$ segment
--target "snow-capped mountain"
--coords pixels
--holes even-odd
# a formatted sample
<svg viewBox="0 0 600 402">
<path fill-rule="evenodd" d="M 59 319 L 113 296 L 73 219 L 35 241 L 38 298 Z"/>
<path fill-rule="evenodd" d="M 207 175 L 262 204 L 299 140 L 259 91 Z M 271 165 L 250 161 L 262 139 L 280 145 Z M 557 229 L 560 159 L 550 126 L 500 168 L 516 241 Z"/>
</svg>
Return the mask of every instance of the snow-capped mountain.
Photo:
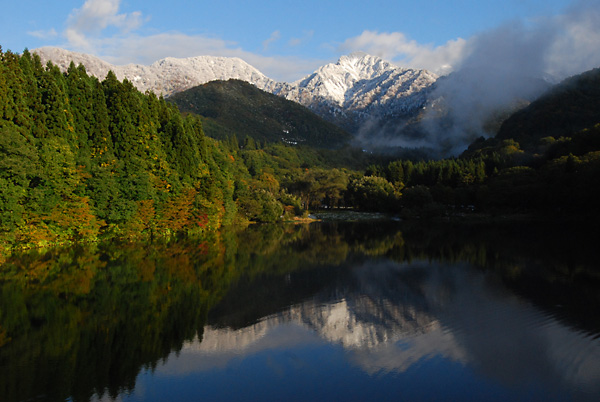
<svg viewBox="0 0 600 402">
<path fill-rule="evenodd" d="M 111 69 L 120 80 L 126 79 L 132 82 L 142 92 L 149 90 L 167 96 L 207 82 L 217 80 L 240 79 L 251 83 L 263 90 L 272 91 L 277 83 L 267 77 L 258 70 L 239 58 L 204 56 L 185 58 L 166 58 L 158 61 L 149 66 L 134 64 L 122 66 L 113 65 L 93 56 L 51 47 L 45 47 L 32 51 L 39 55 L 43 63 L 50 61 L 66 72 L 72 60 L 76 65 L 83 64 L 89 74 L 103 79 Z"/>
<path fill-rule="evenodd" d="M 412 115 L 426 104 L 428 91 L 438 77 L 430 71 L 400 68 L 378 57 L 362 53 L 354 53 L 347 56 L 342 56 L 337 63 L 327 64 L 303 79 L 283 86 L 275 93 L 305 105 L 323 117 L 344 126 L 352 131 L 359 125 L 372 118 L 388 118 Z"/>
<path fill-rule="evenodd" d="M 251 83 L 261 89 L 300 103 L 326 119 L 354 132 L 366 121 L 374 118 L 385 119 L 407 116 L 415 113 L 425 105 L 428 91 L 437 79 L 436 75 L 427 71 L 400 68 L 377 57 L 361 53 L 355 53 L 340 58 L 337 63 L 327 64 L 306 77 L 293 83 L 279 83 L 267 77 L 255 68 L 238 58 L 203 56 L 180 59 L 176 58 L 166 58 L 158 61 L 149 66 L 132 64 L 123 66 L 112 65 L 93 56 L 55 48 L 46 47 L 34 50 L 44 63 L 49 60 L 65 71 L 72 60 L 76 65 L 83 64 L 88 73 L 103 79 L 111 69 L 119 79 L 128 79 L 142 92 L 149 90 L 165 96 L 214 80 L 240 79 Z"/>
</svg>

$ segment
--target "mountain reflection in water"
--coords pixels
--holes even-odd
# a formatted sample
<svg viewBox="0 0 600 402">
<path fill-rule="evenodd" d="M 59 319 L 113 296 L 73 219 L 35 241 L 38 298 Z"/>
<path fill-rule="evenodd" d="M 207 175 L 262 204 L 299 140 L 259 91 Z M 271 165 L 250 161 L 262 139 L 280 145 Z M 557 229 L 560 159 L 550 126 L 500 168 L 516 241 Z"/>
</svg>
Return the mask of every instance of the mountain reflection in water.
<svg viewBox="0 0 600 402">
<path fill-rule="evenodd" d="M 257 226 L 240 233 L 227 233 L 200 244 L 190 241 L 140 247 L 115 245 L 51 255 L 14 257 L 3 264 L 0 299 L 0 400 L 22 400 L 39 397 L 54 400 L 175 400 L 179 399 L 318 400 L 439 400 L 597 400 L 600 396 L 600 327 L 595 312 L 599 311 L 599 271 L 585 232 L 579 237 L 570 227 L 571 241 L 556 235 L 567 229 L 521 225 L 444 225 L 426 227 L 380 221 L 345 223 L 326 222 L 304 226 Z M 61 261 L 62 268 L 44 267 L 56 275 L 45 278 L 30 268 L 47 261 Z M 73 266 L 78 260 L 87 262 L 87 268 Z M 23 278 L 25 272 L 37 275 L 35 280 Z"/>
<path fill-rule="evenodd" d="M 290 306 L 284 311 L 262 318 L 254 324 L 238 329 L 219 326 L 218 318 L 204 329 L 203 339 L 185 343 L 181 356 L 202 356 L 198 370 L 226 367 L 228 362 L 275 348 L 292 348 L 303 343 L 325 342 L 343 347 L 348 360 L 370 374 L 405 371 L 425 360 L 440 357 L 473 367 L 485 376 L 510 386 L 525 387 L 537 383 L 554 388 L 553 392 L 558 392 L 561 386 L 580 389 L 599 396 L 600 386 L 600 343 L 591 336 L 566 327 L 554 318 L 504 289 L 499 281 L 465 264 L 444 264 L 420 262 L 399 265 L 388 261 L 376 261 L 345 267 L 347 274 L 338 282 L 301 303 Z M 167 363 L 164 371 L 169 372 L 173 368 Z M 207 365 L 207 357 L 215 366 Z"/>
</svg>

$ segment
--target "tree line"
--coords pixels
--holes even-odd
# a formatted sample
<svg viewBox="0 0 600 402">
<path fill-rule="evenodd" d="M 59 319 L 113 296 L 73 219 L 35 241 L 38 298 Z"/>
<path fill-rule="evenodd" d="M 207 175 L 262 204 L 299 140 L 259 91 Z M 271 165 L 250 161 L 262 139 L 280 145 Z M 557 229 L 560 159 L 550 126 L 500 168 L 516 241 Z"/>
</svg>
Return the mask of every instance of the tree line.
<svg viewBox="0 0 600 402">
<path fill-rule="evenodd" d="M 0 250 L 15 246 L 38 246 L 84 240 L 95 240 L 103 236 L 124 238 L 210 231 L 237 221 L 270 220 L 281 217 L 285 211 L 280 194 L 267 186 L 256 185 L 242 159 L 232 155 L 228 144 L 205 137 L 200 119 L 192 115 L 183 116 L 176 107 L 150 92 L 142 94 L 127 80 L 120 81 L 111 71 L 103 81 L 88 75 L 84 67 L 71 64 L 64 74 L 50 62 L 43 66 L 38 56 L 26 50 L 20 55 L 0 49 Z"/>
<path fill-rule="evenodd" d="M 478 140 L 460 157 L 437 160 L 379 160 L 347 150 L 320 152 L 278 144 L 258 144 L 249 138 L 240 145 L 235 139 L 233 152 L 242 156 L 252 176 L 257 178 L 269 176 L 288 194 L 294 197 L 296 208 L 307 210 L 326 208 L 351 208 L 361 210 L 393 213 L 405 218 L 454 216 L 479 212 L 486 215 L 525 214 L 554 219 L 568 219 L 600 216 L 600 208 L 597 203 L 600 196 L 600 124 L 588 129 L 558 138 L 546 137 L 539 139 L 536 153 L 523 150 L 518 142 L 512 139 Z"/>
</svg>

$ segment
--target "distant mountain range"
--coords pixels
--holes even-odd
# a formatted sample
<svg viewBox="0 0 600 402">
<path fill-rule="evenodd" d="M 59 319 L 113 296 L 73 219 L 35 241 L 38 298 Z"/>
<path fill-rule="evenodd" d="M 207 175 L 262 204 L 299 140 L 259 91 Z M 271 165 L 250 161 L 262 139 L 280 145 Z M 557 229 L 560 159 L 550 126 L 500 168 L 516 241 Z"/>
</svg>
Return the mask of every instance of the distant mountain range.
<svg viewBox="0 0 600 402">
<path fill-rule="evenodd" d="M 173 94 L 213 80 L 240 79 L 251 83 L 262 89 L 268 90 L 275 87 L 277 83 L 267 77 L 255 68 L 238 58 L 203 56 L 181 59 L 169 57 L 158 61 L 149 66 L 134 64 L 119 66 L 108 63 L 94 56 L 52 47 L 44 47 L 32 51 L 39 55 L 43 63 L 50 61 L 62 70 L 66 71 L 72 60 L 76 65 L 83 64 L 89 74 L 103 79 L 111 69 L 119 80 L 128 79 L 140 92 L 152 91 L 156 94 L 167 97 Z"/>
<path fill-rule="evenodd" d="M 428 92 L 438 77 L 429 71 L 399 68 L 379 58 L 362 53 L 356 53 L 341 57 L 337 63 L 327 64 L 308 76 L 293 83 L 276 82 L 239 58 L 203 56 L 182 59 L 166 58 L 158 61 L 149 66 L 132 64 L 123 66 L 112 65 L 93 56 L 57 48 L 45 47 L 34 50 L 44 62 L 51 61 L 65 72 L 72 60 L 76 65 L 83 64 L 88 73 L 102 79 L 111 69 L 120 80 L 128 79 L 142 92 L 149 90 L 168 97 L 174 94 L 211 81 L 235 79 L 249 82 L 258 88 L 304 105 L 320 116 L 351 132 L 355 133 L 362 124 L 373 118 L 391 118 L 412 116 L 426 104 Z"/>
<path fill-rule="evenodd" d="M 326 132 L 326 136 L 313 142 L 330 147 L 349 141 L 346 132 L 353 134 L 360 146 L 372 149 L 399 149 L 403 147 L 438 148 L 438 156 L 448 156 L 450 149 L 464 147 L 481 135 L 494 135 L 509 116 L 526 106 L 551 85 L 546 81 L 534 78 L 523 83 L 532 88 L 526 95 L 491 106 L 480 107 L 478 95 L 486 97 L 487 88 L 477 88 L 477 81 L 469 80 L 472 72 L 464 71 L 441 78 L 426 70 L 400 68 L 380 58 L 363 53 L 355 53 L 342 57 L 335 63 L 324 65 L 308 76 L 292 83 L 276 82 L 239 58 L 203 56 L 180 59 L 167 57 L 148 66 L 132 64 L 123 66 L 112 65 L 93 56 L 55 48 L 46 47 L 34 50 L 44 62 L 50 61 L 65 71 L 71 62 L 84 65 L 88 73 L 103 79 L 111 69 L 120 80 L 127 79 L 142 92 L 149 90 L 173 99 L 182 110 L 201 114 L 212 119 L 211 123 L 215 133 L 242 131 L 234 125 L 222 123 L 256 110 L 241 94 L 250 94 L 263 110 L 259 114 L 264 121 L 266 115 L 271 114 L 269 133 L 257 134 L 257 139 L 270 141 L 281 133 L 289 141 L 305 138 L 297 135 L 301 125 L 299 119 L 310 120 L 303 131 L 315 133 Z M 541 130 L 551 135 L 560 127 L 579 129 L 589 126 L 587 119 L 582 127 L 571 127 L 574 114 L 586 113 L 595 119 L 596 103 L 579 99 L 572 112 L 561 108 L 561 101 L 552 100 L 564 92 L 559 91 L 557 95 L 546 96 L 554 110 L 534 106 L 506 121 L 500 131 L 499 138 L 524 137 L 523 131 Z M 248 82 L 259 89 L 305 106 L 314 113 L 344 130 L 323 129 L 316 130 L 311 124 L 316 122 L 298 109 L 292 113 L 295 120 L 286 122 L 292 108 L 280 102 L 273 102 L 237 82 L 223 83 L 206 87 L 179 97 L 177 94 L 212 81 L 227 81 L 232 79 Z M 212 112 L 204 109 L 211 96 L 223 102 L 242 102 L 228 111 L 222 105 L 218 106 L 220 116 L 206 116 Z M 585 83 L 567 93 L 567 97 L 587 96 Z M 471 107 L 464 107 L 464 98 L 473 97 Z M 248 130 L 253 130 L 249 119 L 243 126 Z M 269 111 L 264 108 L 270 103 L 277 108 Z M 470 119 L 479 121 L 475 124 L 459 120 Z M 585 79 L 596 80 L 595 73 Z"/>
</svg>

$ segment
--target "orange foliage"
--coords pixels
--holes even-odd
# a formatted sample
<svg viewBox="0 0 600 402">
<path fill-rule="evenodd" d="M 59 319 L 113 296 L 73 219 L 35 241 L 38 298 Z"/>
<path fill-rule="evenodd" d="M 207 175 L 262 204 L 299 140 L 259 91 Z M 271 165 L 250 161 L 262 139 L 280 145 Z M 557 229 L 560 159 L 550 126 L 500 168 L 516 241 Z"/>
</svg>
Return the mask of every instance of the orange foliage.
<svg viewBox="0 0 600 402">
<path fill-rule="evenodd" d="M 159 229 L 165 231 L 170 230 L 174 232 L 179 232 L 192 226 L 193 214 L 193 205 L 197 192 L 195 189 L 187 189 L 180 194 L 170 198 L 164 203 L 161 209 L 160 217 L 158 220 L 157 225 Z"/>
<path fill-rule="evenodd" d="M 260 183 L 257 187 L 259 188 L 263 188 L 269 191 L 274 193 L 278 191 L 280 186 L 280 184 L 273 174 L 267 173 L 262 173 L 260 176 Z"/>
<path fill-rule="evenodd" d="M 66 240 L 89 239 L 95 238 L 99 233 L 100 227 L 106 223 L 97 219 L 90 206 L 88 197 L 73 197 L 62 205 L 58 205 L 52 210 L 48 219 L 50 225 L 56 228 L 57 234 L 60 237 L 66 238 Z"/>
</svg>

